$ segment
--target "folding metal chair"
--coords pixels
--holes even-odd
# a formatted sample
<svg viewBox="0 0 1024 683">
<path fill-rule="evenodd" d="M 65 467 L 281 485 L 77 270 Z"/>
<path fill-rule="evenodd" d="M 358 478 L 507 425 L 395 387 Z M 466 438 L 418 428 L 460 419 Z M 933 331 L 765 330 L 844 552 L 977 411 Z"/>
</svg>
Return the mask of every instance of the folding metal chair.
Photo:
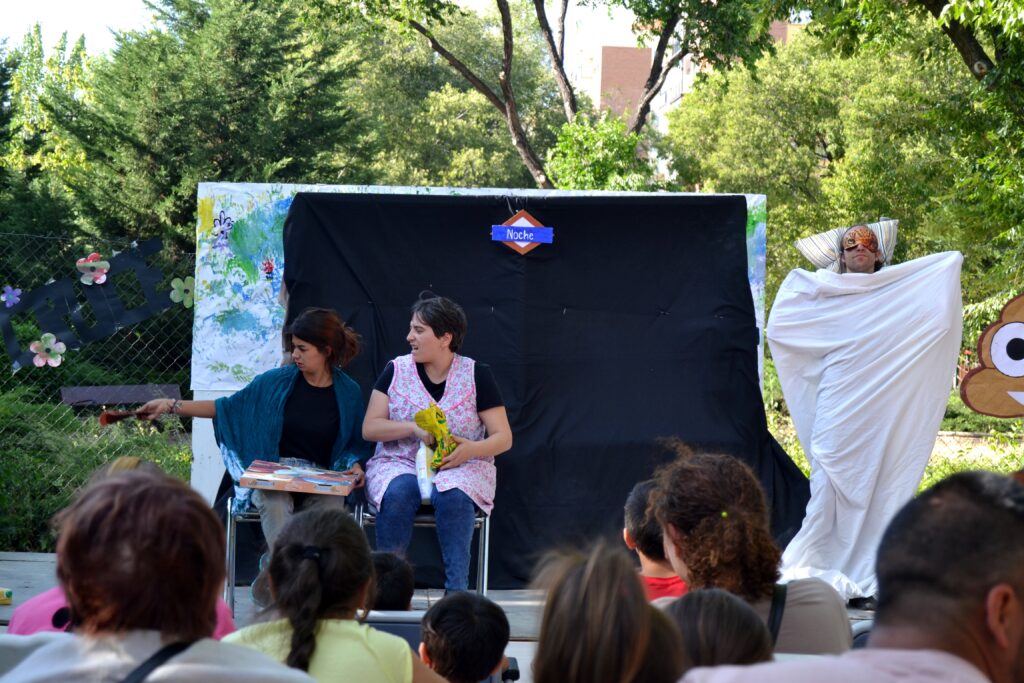
<svg viewBox="0 0 1024 683">
<path fill-rule="evenodd" d="M 478 531 L 477 575 L 476 592 L 481 595 L 486 596 L 488 587 L 489 542 L 490 526 L 490 517 L 478 509 L 474 521 L 474 529 Z M 364 530 L 368 526 L 375 526 L 376 522 L 377 510 L 371 505 L 367 503 L 357 503 L 355 510 L 355 519 Z M 423 506 L 414 518 L 414 527 L 429 527 L 436 528 L 436 518 L 430 506 Z"/>
</svg>

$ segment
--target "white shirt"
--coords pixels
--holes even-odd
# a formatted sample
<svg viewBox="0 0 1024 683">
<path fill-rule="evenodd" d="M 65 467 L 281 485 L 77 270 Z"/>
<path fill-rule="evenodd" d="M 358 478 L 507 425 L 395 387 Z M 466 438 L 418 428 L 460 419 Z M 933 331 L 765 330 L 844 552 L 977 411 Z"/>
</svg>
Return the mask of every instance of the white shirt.
<svg viewBox="0 0 1024 683">
<path fill-rule="evenodd" d="M 965 660 L 944 651 L 932 650 L 909 650 L 869 648 L 847 652 L 842 655 L 805 658 L 794 661 L 776 662 L 745 667 L 737 666 L 694 669 L 684 677 L 683 683 L 930 683 L 990 683 L 989 679 L 977 668 Z"/>
</svg>

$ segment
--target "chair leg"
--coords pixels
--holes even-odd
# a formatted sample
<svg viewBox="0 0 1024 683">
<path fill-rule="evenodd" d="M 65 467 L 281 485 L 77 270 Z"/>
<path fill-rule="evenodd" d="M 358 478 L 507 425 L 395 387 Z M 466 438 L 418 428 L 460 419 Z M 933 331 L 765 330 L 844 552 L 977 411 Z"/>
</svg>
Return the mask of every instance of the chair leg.
<svg viewBox="0 0 1024 683">
<path fill-rule="evenodd" d="M 356 520 L 359 528 L 365 531 L 364 512 L 364 504 L 360 502 L 356 504 L 354 514 Z"/>
<path fill-rule="evenodd" d="M 484 517 L 480 530 L 480 546 L 478 550 L 478 567 L 477 580 L 478 588 L 477 592 L 481 595 L 486 597 L 488 592 L 489 552 L 489 542 L 490 518 L 489 515 Z"/>
<path fill-rule="evenodd" d="M 236 520 L 232 509 L 233 503 L 233 498 L 229 498 L 227 502 L 226 519 L 226 579 L 224 591 L 224 598 L 233 616 L 235 609 L 234 592 L 235 588 L 236 532 Z"/>
</svg>

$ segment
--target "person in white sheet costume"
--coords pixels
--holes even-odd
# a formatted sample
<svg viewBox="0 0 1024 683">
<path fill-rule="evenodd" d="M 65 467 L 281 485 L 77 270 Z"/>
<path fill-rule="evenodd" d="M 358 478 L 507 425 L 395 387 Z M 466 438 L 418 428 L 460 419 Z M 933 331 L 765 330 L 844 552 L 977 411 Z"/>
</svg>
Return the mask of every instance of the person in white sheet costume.
<svg viewBox="0 0 1024 683">
<path fill-rule="evenodd" d="M 790 271 L 777 294 L 767 326 L 767 336 L 781 384 L 797 433 L 811 466 L 811 495 L 801 529 L 786 548 L 782 560 L 782 581 L 815 576 L 827 581 L 847 600 L 873 597 L 877 591 L 874 567 L 878 542 L 890 518 L 915 492 L 929 458 L 950 391 L 961 341 L 962 314 L 960 284 L 961 253 L 941 253 L 882 268 L 887 256 L 879 246 L 877 225 L 857 226 L 841 234 L 831 269 Z"/>
</svg>

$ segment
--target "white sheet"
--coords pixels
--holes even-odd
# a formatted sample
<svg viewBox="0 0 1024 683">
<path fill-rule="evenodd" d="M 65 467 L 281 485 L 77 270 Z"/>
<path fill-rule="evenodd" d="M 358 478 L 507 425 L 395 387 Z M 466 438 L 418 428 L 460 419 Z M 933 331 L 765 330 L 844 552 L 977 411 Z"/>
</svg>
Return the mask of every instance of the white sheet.
<svg viewBox="0 0 1024 683">
<path fill-rule="evenodd" d="M 945 252 L 888 267 L 874 274 L 840 274 L 824 271 L 792 270 L 779 290 L 768 321 L 767 336 L 784 395 L 800 440 L 811 465 L 811 496 L 802 526 L 783 554 L 783 581 L 816 576 L 832 584 L 846 599 L 877 594 L 874 566 L 878 542 L 890 518 L 914 494 L 927 464 L 950 392 L 961 341 L 962 317 L 959 252 Z"/>
</svg>

